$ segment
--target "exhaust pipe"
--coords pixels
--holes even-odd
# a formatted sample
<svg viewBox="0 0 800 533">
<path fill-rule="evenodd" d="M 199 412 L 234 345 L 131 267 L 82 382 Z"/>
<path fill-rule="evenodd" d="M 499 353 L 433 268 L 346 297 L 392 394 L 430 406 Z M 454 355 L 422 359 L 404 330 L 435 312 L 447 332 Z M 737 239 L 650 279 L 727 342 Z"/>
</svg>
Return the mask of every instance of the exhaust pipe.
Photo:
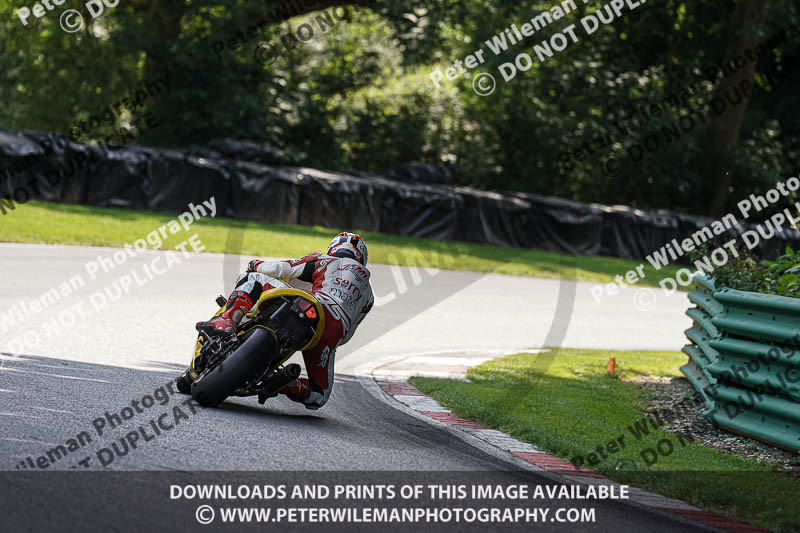
<svg viewBox="0 0 800 533">
<path fill-rule="evenodd" d="M 258 402 L 263 405 L 267 399 L 276 395 L 280 389 L 296 380 L 301 374 L 301 366 L 293 363 L 288 365 L 268 378 L 264 383 L 258 396 Z"/>
</svg>

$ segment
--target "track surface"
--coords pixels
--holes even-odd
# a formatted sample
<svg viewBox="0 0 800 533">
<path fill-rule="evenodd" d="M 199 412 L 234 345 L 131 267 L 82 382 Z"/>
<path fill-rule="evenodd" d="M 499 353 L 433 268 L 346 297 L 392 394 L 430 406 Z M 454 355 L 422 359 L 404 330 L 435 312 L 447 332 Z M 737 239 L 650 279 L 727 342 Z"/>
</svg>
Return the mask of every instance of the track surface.
<svg viewBox="0 0 800 533">
<path fill-rule="evenodd" d="M 433 272 L 370 264 L 377 305 L 351 342 L 337 350 L 337 364 L 365 360 L 388 355 L 439 352 L 503 352 L 541 347 L 549 338 L 569 347 L 678 350 L 686 342 L 682 332 L 691 322 L 684 314 L 688 301 L 684 292 L 668 298 L 658 290 L 628 288 L 597 303 L 589 291 L 595 284 L 453 271 Z M 26 302 L 78 274 L 87 285 L 5 333 L 0 313 L 0 352 L 24 353 L 117 366 L 148 368 L 166 363 L 187 364 L 195 336 L 194 323 L 207 318 L 215 311 L 214 296 L 229 292 L 238 273 L 244 270 L 249 257 L 197 253 L 141 286 L 136 285 L 96 313 L 92 310 L 91 295 L 106 289 L 115 295 L 114 282 L 133 271 L 146 280 L 144 268 L 163 252 L 145 252 L 91 280 L 84 265 L 101 257 L 108 258 L 116 249 L 102 248 L 0 244 L 0 311 L 5 311 L 21 300 Z M 26 345 L 23 350 L 9 350 L 9 342 L 31 329 L 42 333 L 41 324 L 80 303 L 89 317 L 70 326 L 63 336 L 43 336 L 39 345 Z M 650 310 L 634 304 L 639 290 L 656 297 Z M 552 337 L 555 330 L 564 331 L 563 339 Z"/>
<path fill-rule="evenodd" d="M 448 433 L 413 418 L 376 399 L 353 377 L 339 373 L 331 401 L 321 411 L 313 412 L 280 397 L 261 406 L 251 399 L 235 399 L 214 410 L 197 408 L 195 415 L 179 395 L 169 395 L 164 404 L 142 409 L 141 402 L 186 366 L 193 341 L 193 324 L 214 312 L 213 297 L 231 287 L 230 276 L 250 259 L 210 254 L 193 255 L 165 274 L 139 287 L 97 312 L 91 312 L 90 295 L 159 255 L 154 251 L 133 258 L 1 336 L 0 351 L 12 354 L 2 359 L 0 371 L 0 470 L 15 470 L 29 456 L 35 458 L 85 431 L 94 441 L 49 463 L 47 471 L 75 468 L 87 456 L 93 470 L 154 471 L 299 471 L 318 470 L 341 471 L 503 471 L 515 467 L 466 443 Z M 338 351 L 337 370 L 349 371 L 371 359 L 389 355 L 443 351 L 510 351 L 541 346 L 558 330 L 565 334 L 561 345 L 581 347 L 679 349 L 687 322 L 683 315 L 685 296 L 663 300 L 647 315 L 632 306 L 632 290 L 597 306 L 589 295 L 590 284 L 454 272 L 424 272 L 418 273 L 376 265 L 371 268 L 379 304 L 351 343 Z M 1 310 L 78 274 L 88 281 L 85 263 L 114 251 L 101 248 L 0 245 Z M 597 530 L 687 530 L 686 523 L 619 504 L 592 502 L 598 510 Z M 89 313 L 63 333 L 16 351 L 6 346 L 21 331 L 40 330 L 43 322 L 81 301 Z M 152 435 L 159 416 L 169 429 L 102 467 L 96 452 L 141 427 Z M 142 411 L 112 430 L 111 421 L 135 400 Z M 574 290 L 574 306 L 556 313 L 559 291 Z M 22 509 L 31 496 L 16 491 L 1 507 Z M 98 438 L 95 427 L 97 418 L 106 419 L 105 435 Z M 166 509 L 157 518 L 171 522 Z M 175 406 L 186 416 L 176 416 Z"/>
</svg>

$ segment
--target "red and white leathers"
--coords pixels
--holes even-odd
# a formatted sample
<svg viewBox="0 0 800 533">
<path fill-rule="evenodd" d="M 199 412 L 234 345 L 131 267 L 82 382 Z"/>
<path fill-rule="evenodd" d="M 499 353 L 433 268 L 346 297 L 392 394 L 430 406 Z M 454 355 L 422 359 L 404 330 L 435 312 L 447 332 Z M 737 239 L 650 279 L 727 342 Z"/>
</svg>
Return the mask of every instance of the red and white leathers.
<svg viewBox="0 0 800 533">
<path fill-rule="evenodd" d="M 334 378 L 334 362 L 336 348 L 348 342 L 374 303 L 373 293 L 369 282 L 370 272 L 356 260 L 345 257 L 337 257 L 316 253 L 295 260 L 257 263 L 256 272 L 249 272 L 242 276 L 237 284 L 237 290 L 249 293 L 261 286 L 265 290 L 274 286 L 274 278 L 285 281 L 296 279 L 312 283 L 311 292 L 322 305 L 325 313 L 325 329 L 317 345 L 303 353 L 308 379 L 300 378 L 291 386 L 281 391 L 293 400 L 303 403 L 309 408 L 316 409 L 325 404 L 330 396 Z"/>
</svg>

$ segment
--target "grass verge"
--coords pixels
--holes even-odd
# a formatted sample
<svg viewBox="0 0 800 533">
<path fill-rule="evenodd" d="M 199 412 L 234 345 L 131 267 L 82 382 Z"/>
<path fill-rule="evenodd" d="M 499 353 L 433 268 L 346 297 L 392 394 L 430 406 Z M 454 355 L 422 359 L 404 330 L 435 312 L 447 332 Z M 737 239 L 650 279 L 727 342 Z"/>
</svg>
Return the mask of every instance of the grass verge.
<svg viewBox="0 0 800 533">
<path fill-rule="evenodd" d="M 461 242 L 451 242 L 366 232 L 361 232 L 369 245 L 371 263 L 391 264 L 558 279 L 564 274 L 568 279 L 606 283 L 638 266 L 639 262 L 615 258 L 591 256 L 573 256 L 540 250 L 509 248 Z M 0 216 L 0 242 L 88 245 L 118 247 L 142 238 L 174 218 L 176 214 L 114 208 L 105 208 L 32 201 Z M 197 233 L 208 252 L 239 253 L 256 257 L 297 257 L 316 250 L 323 250 L 337 230 L 325 228 L 268 224 L 221 218 L 218 213 L 217 218 L 203 218 L 193 225 L 190 233 Z M 645 277 L 639 284 L 645 286 L 655 286 L 665 276 L 675 276 L 678 268 L 670 266 L 657 271 L 645 262 Z M 171 247 L 185 240 L 188 235 L 182 231 L 168 238 L 165 245 Z M 241 241 L 241 248 L 233 243 Z"/>
<path fill-rule="evenodd" d="M 800 510 L 796 503 L 800 493 L 798 480 L 755 461 L 701 446 L 664 431 L 657 418 L 645 413 L 652 394 L 632 382 L 644 378 L 681 375 L 677 369 L 687 357 L 677 352 L 619 351 L 575 349 L 557 349 L 547 354 L 517 354 L 487 362 L 470 370 L 467 375 L 470 382 L 413 377 L 412 383 L 457 415 L 503 431 L 567 460 L 595 470 L 618 482 L 634 485 L 671 497 L 681 499 L 701 508 L 777 531 L 800 531 Z M 606 374 L 606 365 L 611 355 L 616 359 L 617 376 Z"/>
</svg>

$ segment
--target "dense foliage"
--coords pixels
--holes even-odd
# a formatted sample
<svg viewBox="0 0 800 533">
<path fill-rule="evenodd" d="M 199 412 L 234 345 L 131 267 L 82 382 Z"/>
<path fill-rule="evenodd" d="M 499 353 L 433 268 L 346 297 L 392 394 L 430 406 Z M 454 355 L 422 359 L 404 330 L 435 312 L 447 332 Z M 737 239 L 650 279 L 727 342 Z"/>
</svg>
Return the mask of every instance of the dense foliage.
<svg viewBox="0 0 800 533">
<path fill-rule="evenodd" d="M 788 246 L 784 254 L 778 257 L 773 261 L 758 261 L 751 257 L 741 257 L 731 260 L 728 264 L 718 268 L 712 274 L 718 287 L 723 286 L 738 290 L 794 297 L 800 297 L 800 255 Z"/>
<path fill-rule="evenodd" d="M 477 95 L 467 77 L 435 87 L 428 76 L 434 68 L 447 68 L 513 23 L 519 25 L 557 3 L 526 0 L 515 2 L 442 1 L 381 2 L 353 9 L 323 33 L 314 22 L 322 9 L 261 26 L 257 36 L 247 34 L 248 27 L 270 14 L 269 2 L 198 0 L 124 0 L 73 35 L 59 29 L 59 12 L 68 6 L 84 11 L 83 2 L 70 1 L 24 27 L 14 13 L 18 2 L 0 1 L 6 15 L 0 21 L 0 127 L 71 132 L 75 124 L 102 113 L 111 104 L 135 92 L 139 83 L 170 72 L 170 90 L 144 103 L 159 125 L 139 135 L 136 143 L 175 148 L 206 145 L 210 139 L 228 137 L 261 141 L 277 147 L 289 162 L 330 169 L 386 171 L 408 161 L 453 162 L 459 170 L 456 183 L 496 189 L 515 189 L 582 200 L 708 213 L 721 174 L 732 174 L 730 186 L 721 186 L 733 199 L 764 190 L 798 172 L 793 164 L 800 154 L 800 61 L 795 62 L 800 31 L 788 31 L 786 39 L 759 56 L 754 67 L 756 87 L 745 101 L 740 128 L 734 131 L 705 111 L 709 124 L 702 123 L 633 161 L 625 151 L 708 103 L 727 78 L 706 82 L 706 71 L 718 64 L 744 39 L 759 43 L 800 21 L 798 0 L 649 1 L 587 37 L 577 22 L 604 2 L 576 2 L 579 8 L 498 57 L 491 54 L 479 69 L 497 77 L 497 90 L 486 98 Z M 505 83 L 496 68 L 571 23 L 578 24 L 579 42 Z M 613 123 L 641 104 L 659 103 L 687 86 L 698 88 L 684 103 L 622 138 Z M 83 141 L 111 134 L 134 119 L 128 112 L 79 135 Z M 305 22 L 317 29 L 313 38 L 287 52 L 280 39 Z M 582 159 L 581 145 L 612 134 L 619 143 Z M 253 60 L 258 41 L 274 43 L 278 58 L 264 66 Z M 709 157 L 713 146 L 734 143 L 724 155 L 724 166 Z M 739 16 L 745 8 L 763 13 L 763 23 Z M 622 158 L 620 169 L 604 170 L 611 156 Z M 772 70 L 781 73 L 771 85 L 764 74 Z M 305 2 L 323 8 L 347 2 Z M 240 30 L 247 41 L 228 46 Z"/>
</svg>

